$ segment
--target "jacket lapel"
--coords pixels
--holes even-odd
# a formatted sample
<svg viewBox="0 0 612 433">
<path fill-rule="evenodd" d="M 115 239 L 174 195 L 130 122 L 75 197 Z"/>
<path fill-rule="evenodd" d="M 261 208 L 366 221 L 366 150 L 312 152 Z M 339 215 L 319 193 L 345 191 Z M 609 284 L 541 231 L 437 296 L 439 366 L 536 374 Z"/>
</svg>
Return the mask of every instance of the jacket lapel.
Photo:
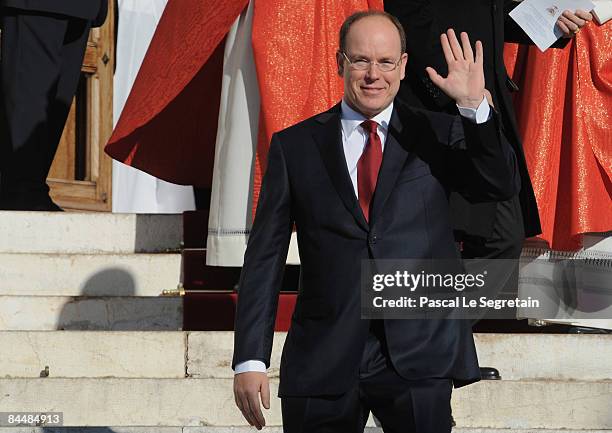
<svg viewBox="0 0 612 433">
<path fill-rule="evenodd" d="M 392 113 L 389 129 L 384 148 L 383 159 L 379 173 L 373 200 L 371 211 L 370 222 L 375 221 L 377 216 L 379 215 L 396 182 L 397 178 L 403 167 L 408 156 L 408 152 L 400 143 L 403 127 L 397 111 L 397 107 L 395 107 Z"/>
<path fill-rule="evenodd" d="M 322 125 L 313 132 L 313 136 L 330 177 L 331 181 L 345 206 L 351 213 L 359 225 L 365 230 L 369 230 L 368 225 L 358 203 L 348 171 L 342 143 L 340 116 L 340 105 L 338 104 L 330 110 L 317 116 L 315 120 Z"/>
</svg>

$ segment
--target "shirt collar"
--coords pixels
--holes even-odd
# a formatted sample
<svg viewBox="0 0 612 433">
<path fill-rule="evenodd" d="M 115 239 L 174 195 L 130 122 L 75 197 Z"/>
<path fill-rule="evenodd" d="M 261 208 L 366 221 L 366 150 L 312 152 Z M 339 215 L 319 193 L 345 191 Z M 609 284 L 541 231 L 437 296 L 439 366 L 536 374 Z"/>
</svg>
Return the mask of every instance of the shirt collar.
<svg viewBox="0 0 612 433">
<path fill-rule="evenodd" d="M 364 115 L 356 111 L 349 106 L 343 97 L 341 104 L 341 123 L 346 137 L 349 137 L 360 124 L 367 119 Z M 388 130 L 389 124 L 393 109 L 393 100 L 390 105 L 371 119 L 377 122 L 383 130 Z"/>
</svg>

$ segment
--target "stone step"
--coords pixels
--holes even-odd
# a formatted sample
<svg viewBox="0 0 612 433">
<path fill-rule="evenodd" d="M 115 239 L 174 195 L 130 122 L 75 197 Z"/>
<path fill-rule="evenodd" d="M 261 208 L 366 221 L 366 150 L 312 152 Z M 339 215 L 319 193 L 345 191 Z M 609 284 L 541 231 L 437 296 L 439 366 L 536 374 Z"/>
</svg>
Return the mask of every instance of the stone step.
<svg viewBox="0 0 612 433">
<path fill-rule="evenodd" d="M 0 295 L 27 296 L 159 296 L 163 290 L 175 289 L 180 282 L 181 276 L 181 254 L 22 254 L 0 253 Z"/>
<path fill-rule="evenodd" d="M 245 422 L 234 404 L 231 379 L 111 379 L 68 379 L 38 378 L 34 379 L 0 379 L 0 407 L 2 412 L 63 412 L 64 426 L 244 426 Z M 453 391 L 453 414 L 458 426 L 465 428 L 527 429 L 575 429 L 612 430 L 612 381 L 596 382 L 564 381 L 485 381 Z M 270 411 L 266 411 L 267 424 L 273 426 L 281 426 L 280 401 L 273 396 Z M 277 379 L 271 380 L 271 395 L 277 396 Z"/>
<path fill-rule="evenodd" d="M 69 427 L 65 428 L 57 427 L 32 427 L 6 428 L 0 428 L 0 433 L 254 433 L 253 427 L 116 427 Z M 526 430 L 520 429 L 476 429 L 454 428 L 453 433 L 609 433 L 611 430 L 567 430 L 532 429 Z M 264 433 L 283 433 L 282 427 L 265 427 Z M 365 433 L 383 433 L 382 428 L 374 427 L 366 427 Z"/>
<path fill-rule="evenodd" d="M 610 430 L 578 430 L 570 429 L 572 430 L 562 429 L 495 429 L 491 429 L 487 428 L 483 429 L 479 428 L 454 428 L 452 431 L 455 433 L 610 433 Z"/>
<path fill-rule="evenodd" d="M 222 379 L 234 377 L 230 365 L 233 349 L 233 332 L 158 332 L 171 323 L 170 317 L 163 318 L 163 308 L 149 322 L 136 316 L 132 325 L 139 320 L 143 327 L 156 328 L 157 332 L 135 331 L 127 332 L 105 331 L 79 331 L 75 330 L 60 332 L 36 331 L 0 331 L 0 347 L 12 347 L 0 359 L 0 377 L 38 377 L 45 366 L 50 366 L 50 377 L 137 377 L 150 378 L 181 377 L 185 374 L 194 378 Z M 475 338 L 481 365 L 498 367 L 504 380 L 558 380 L 599 381 L 612 380 L 612 335 L 540 334 L 476 334 Z M 280 356 L 286 333 L 275 333 L 269 377 L 277 378 L 279 374 Z M 115 317 L 115 321 L 95 322 L 91 316 L 88 322 L 74 321 L 86 326 L 110 329 L 131 324 L 125 317 L 129 313 L 125 312 L 124 317 Z M 137 367 L 139 360 L 148 359 L 159 347 L 164 347 L 163 356 L 157 356 L 158 370 Z M 140 298 L 141 306 L 148 302 L 169 303 L 165 310 L 177 312 L 181 307 L 174 305 L 181 298 Z M 104 303 L 111 298 L 87 299 Z M 179 327 L 180 318 L 175 317 L 174 326 Z M 138 310 L 137 303 L 130 310 Z M 107 305 L 94 307 L 100 310 Z"/>
<path fill-rule="evenodd" d="M 112 377 L 135 378 L 185 378 L 187 333 L 179 332 L 119 332 L 97 331 L 1 331 L 0 336 L 0 347 L 11 349 L 4 351 L 0 359 L 0 377 L 23 378 L 36 378 L 42 375 L 52 378 L 77 378 L 82 377 L 93 378 Z"/>
<path fill-rule="evenodd" d="M 182 215 L 161 215 L 59 212 L 14 212 L 0 211 L 0 253 L 80 253 L 84 254 L 101 253 L 130 253 L 175 251 L 179 249 L 182 236 Z"/>
<path fill-rule="evenodd" d="M 52 296 L 0 296 L 0 330 L 13 331 L 31 330 L 35 331 L 70 330 L 161 331 L 178 330 L 182 329 L 183 317 L 183 299 L 179 297 L 74 297 Z"/>
<path fill-rule="evenodd" d="M 607 233 L 592 233 L 583 235 L 583 245 L 584 249 L 588 251 L 599 252 L 603 252 L 612 253 L 612 231 Z"/>
<path fill-rule="evenodd" d="M 504 380 L 542 379 L 596 381 L 601 380 L 612 380 L 612 335 L 538 334 L 474 334 L 480 364 L 497 368 Z M 206 378 L 229 378 L 232 374 L 230 367 L 233 348 L 233 332 L 191 332 L 189 337 L 187 370 L 190 376 Z M 275 333 L 271 362 L 270 376 L 278 377 L 278 367 L 286 333 Z"/>
<path fill-rule="evenodd" d="M 65 428 L 57 427 L 32 427 L 6 428 L 0 428 L 0 433 L 254 433 L 253 427 L 116 427 L 69 427 Z M 453 433 L 610 433 L 610 430 L 573 430 L 557 429 L 553 430 L 545 429 L 478 429 L 454 428 Z M 264 433 L 283 433 L 282 427 L 265 427 Z M 364 433 L 384 433 L 381 427 L 366 427 Z"/>
<path fill-rule="evenodd" d="M 0 427 L 0 433 L 187 433 L 188 429 L 181 427 L 118 427 L 113 426 L 109 427 L 21 427 Z M 241 432 L 240 430 L 224 429 L 220 429 L 204 427 L 203 430 L 193 430 L 193 433 L 237 433 Z M 252 433 L 252 428 L 242 430 L 246 432 Z"/>
<path fill-rule="evenodd" d="M 612 334 L 585 334 L 581 335 L 573 334 L 474 334 L 480 366 L 493 366 L 499 369 L 503 379 L 512 380 L 535 379 L 575 380 L 591 381 L 612 380 Z"/>
</svg>

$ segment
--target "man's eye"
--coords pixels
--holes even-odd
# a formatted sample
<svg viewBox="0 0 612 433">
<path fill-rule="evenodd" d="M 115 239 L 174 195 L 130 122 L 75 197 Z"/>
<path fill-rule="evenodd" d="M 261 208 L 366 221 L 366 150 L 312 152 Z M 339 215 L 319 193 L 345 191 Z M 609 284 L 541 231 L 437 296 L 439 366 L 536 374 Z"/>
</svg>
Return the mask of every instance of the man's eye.
<svg viewBox="0 0 612 433">
<path fill-rule="evenodd" d="M 369 61 L 362 59 L 358 59 L 353 62 L 356 66 L 365 66 L 369 65 Z"/>
</svg>

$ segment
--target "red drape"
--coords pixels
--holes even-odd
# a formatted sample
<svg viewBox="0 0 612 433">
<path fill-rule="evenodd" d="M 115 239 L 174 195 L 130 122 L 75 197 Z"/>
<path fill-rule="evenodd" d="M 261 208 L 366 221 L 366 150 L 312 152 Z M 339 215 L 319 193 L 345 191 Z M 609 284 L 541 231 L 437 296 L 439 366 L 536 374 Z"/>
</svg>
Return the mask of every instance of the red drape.
<svg viewBox="0 0 612 433">
<path fill-rule="evenodd" d="M 210 187 L 220 96 L 223 53 L 223 40 L 232 24 L 247 4 L 249 0 L 169 0 L 162 16 L 117 125 L 105 150 L 113 158 L 163 179 L 174 183 Z"/>
<path fill-rule="evenodd" d="M 214 1 L 170 0 L 164 12 L 122 115 L 105 151 L 112 157 L 170 182 L 203 186 L 210 186 L 219 105 L 222 59 L 222 40 L 233 22 L 246 4 L 247 0 Z M 354 11 L 371 8 L 383 9 L 382 0 L 258 0 L 255 5 L 252 38 L 261 98 L 261 110 L 254 185 L 254 201 L 256 206 L 268 146 L 272 133 L 324 110 L 338 102 L 342 94 L 342 83 L 336 73 L 335 56 L 339 28 L 344 19 Z"/>
<path fill-rule="evenodd" d="M 612 229 L 612 21 L 602 26 L 591 24 L 584 28 L 565 49 L 550 49 L 543 53 L 536 48 L 510 44 L 506 46 L 505 58 L 509 73 L 519 85 L 521 91 L 516 94 L 515 105 L 520 132 L 523 138 L 526 157 L 536 196 L 543 229 L 542 237 L 556 250 L 568 250 L 580 248 L 580 235 L 589 232 L 606 232 Z"/>
</svg>

